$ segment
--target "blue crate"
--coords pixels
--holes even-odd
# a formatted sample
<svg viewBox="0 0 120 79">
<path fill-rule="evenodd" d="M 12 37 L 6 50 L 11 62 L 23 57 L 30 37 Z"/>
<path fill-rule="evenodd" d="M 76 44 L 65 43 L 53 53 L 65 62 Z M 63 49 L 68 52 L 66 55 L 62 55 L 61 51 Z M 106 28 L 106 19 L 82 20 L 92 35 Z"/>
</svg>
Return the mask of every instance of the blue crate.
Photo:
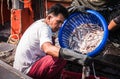
<svg viewBox="0 0 120 79">
<path fill-rule="evenodd" d="M 103 38 L 101 42 L 98 47 L 91 52 L 87 53 L 87 55 L 93 57 L 97 55 L 98 55 L 105 45 L 107 41 L 108 35 L 108 25 L 105 19 L 99 12 L 92 10 L 87 10 L 88 13 L 86 14 L 87 13 L 82 13 L 80 12 L 74 13 L 68 17 L 69 18 L 65 20 L 63 24 L 58 33 L 58 38 L 60 46 L 64 48 L 69 48 L 69 42 L 68 40 L 70 35 L 75 28 L 81 24 L 91 23 L 96 24 L 97 24 L 101 27 L 103 28 L 104 32 Z"/>
</svg>

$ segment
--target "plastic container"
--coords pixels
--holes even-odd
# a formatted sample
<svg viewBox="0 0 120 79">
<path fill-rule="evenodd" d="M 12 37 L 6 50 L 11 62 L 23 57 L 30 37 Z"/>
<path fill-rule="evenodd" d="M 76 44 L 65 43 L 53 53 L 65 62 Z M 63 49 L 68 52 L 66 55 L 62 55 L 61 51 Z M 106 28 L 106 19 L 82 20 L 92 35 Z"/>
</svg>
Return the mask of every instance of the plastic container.
<svg viewBox="0 0 120 79">
<path fill-rule="evenodd" d="M 58 38 L 60 46 L 64 48 L 69 48 L 69 44 L 68 40 L 70 35 L 75 28 L 81 24 L 88 23 L 98 24 L 99 26 L 103 28 L 104 32 L 103 38 L 101 42 L 98 46 L 99 47 L 95 47 L 97 48 L 95 49 L 91 52 L 87 53 L 87 55 L 92 57 L 98 55 L 105 45 L 108 37 L 108 25 L 105 19 L 99 12 L 92 10 L 87 10 L 88 13 L 86 14 L 87 13 L 82 13 L 80 12 L 74 13 L 68 17 L 69 18 L 65 20 L 63 24 L 58 33 Z"/>
</svg>

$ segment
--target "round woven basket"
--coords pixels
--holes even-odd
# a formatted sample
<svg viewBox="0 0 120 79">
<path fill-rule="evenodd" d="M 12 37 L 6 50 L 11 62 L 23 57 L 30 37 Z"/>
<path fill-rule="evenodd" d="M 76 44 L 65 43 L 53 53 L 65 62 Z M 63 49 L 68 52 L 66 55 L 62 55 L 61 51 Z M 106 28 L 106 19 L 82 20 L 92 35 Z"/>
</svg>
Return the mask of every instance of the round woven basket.
<svg viewBox="0 0 120 79">
<path fill-rule="evenodd" d="M 102 28 L 104 32 L 103 37 L 101 43 L 95 48 L 97 49 L 95 49 L 91 52 L 87 53 L 87 55 L 92 57 L 98 55 L 105 45 L 108 37 L 108 27 L 107 27 L 108 25 L 105 19 L 99 12 L 92 10 L 87 10 L 88 13 L 82 13 L 80 12 L 74 13 L 68 17 L 69 18 L 65 20 L 63 24 L 58 33 L 58 38 L 60 46 L 64 48 L 70 48 L 68 39 L 69 39 L 70 34 L 72 33 L 75 28 L 82 24 L 90 23 L 99 25 L 101 28 L 102 26 Z"/>
</svg>

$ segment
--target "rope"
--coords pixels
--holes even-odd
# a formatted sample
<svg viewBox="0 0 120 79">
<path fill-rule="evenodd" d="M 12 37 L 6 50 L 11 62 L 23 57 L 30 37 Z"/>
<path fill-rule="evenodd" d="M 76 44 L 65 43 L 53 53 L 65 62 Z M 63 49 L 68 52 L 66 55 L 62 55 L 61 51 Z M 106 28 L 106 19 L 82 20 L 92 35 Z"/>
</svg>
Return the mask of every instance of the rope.
<svg viewBox="0 0 120 79">
<path fill-rule="evenodd" d="M 39 0 L 40 3 L 39 4 L 40 9 L 39 7 L 40 11 L 40 18 L 44 18 L 44 14 L 45 16 L 44 11 L 44 7 L 48 6 L 46 5 L 45 5 L 47 1 L 45 0 Z M 45 4 L 44 5 L 44 3 L 45 3 Z"/>
<path fill-rule="evenodd" d="M 95 67 L 94 66 L 94 62 L 92 63 L 93 71 L 93 72 L 95 79 L 100 79 L 100 78 L 96 76 Z"/>
<path fill-rule="evenodd" d="M 82 73 L 82 79 L 86 79 L 87 76 L 88 78 L 90 74 L 90 70 L 89 66 L 83 66 Z"/>
<path fill-rule="evenodd" d="M 7 5 L 9 10 L 10 8 L 9 0 L 7 0 Z"/>
<path fill-rule="evenodd" d="M 3 0 L 1 0 L 1 15 L 2 25 L 4 25 L 4 21 L 3 12 Z"/>
<path fill-rule="evenodd" d="M 90 67 L 88 66 L 83 66 L 82 73 L 82 79 L 86 79 L 86 77 L 89 77 L 90 73 Z M 100 79 L 100 78 L 96 76 L 95 67 L 94 68 L 94 63 L 93 61 L 92 65 L 94 77 L 96 79 Z"/>
<path fill-rule="evenodd" d="M 47 6 L 48 8 L 47 3 L 48 5 L 47 0 L 46 1 L 45 5 L 46 7 L 46 16 L 48 12 L 48 9 Z"/>
<path fill-rule="evenodd" d="M 20 39 L 18 34 L 12 34 L 14 35 L 10 35 L 7 41 L 7 43 L 8 43 L 12 44 L 17 45 Z M 18 38 L 16 39 L 11 37 L 16 36 Z"/>
<path fill-rule="evenodd" d="M 27 4 L 25 3 L 30 3 L 32 1 L 30 0 L 26 1 L 22 0 L 18 0 L 21 2 Z"/>
</svg>

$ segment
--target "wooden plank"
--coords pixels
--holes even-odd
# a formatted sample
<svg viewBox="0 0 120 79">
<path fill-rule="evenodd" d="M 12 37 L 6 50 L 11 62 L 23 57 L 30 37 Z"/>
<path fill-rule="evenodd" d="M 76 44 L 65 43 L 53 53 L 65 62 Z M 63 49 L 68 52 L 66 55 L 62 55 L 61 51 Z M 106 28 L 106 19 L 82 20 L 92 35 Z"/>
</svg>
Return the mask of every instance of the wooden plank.
<svg viewBox="0 0 120 79">
<path fill-rule="evenodd" d="M 11 66 L 10 66 L 4 62 L 0 60 L 0 79 L 32 79 L 32 78 L 26 75 L 15 69 Z"/>
</svg>

